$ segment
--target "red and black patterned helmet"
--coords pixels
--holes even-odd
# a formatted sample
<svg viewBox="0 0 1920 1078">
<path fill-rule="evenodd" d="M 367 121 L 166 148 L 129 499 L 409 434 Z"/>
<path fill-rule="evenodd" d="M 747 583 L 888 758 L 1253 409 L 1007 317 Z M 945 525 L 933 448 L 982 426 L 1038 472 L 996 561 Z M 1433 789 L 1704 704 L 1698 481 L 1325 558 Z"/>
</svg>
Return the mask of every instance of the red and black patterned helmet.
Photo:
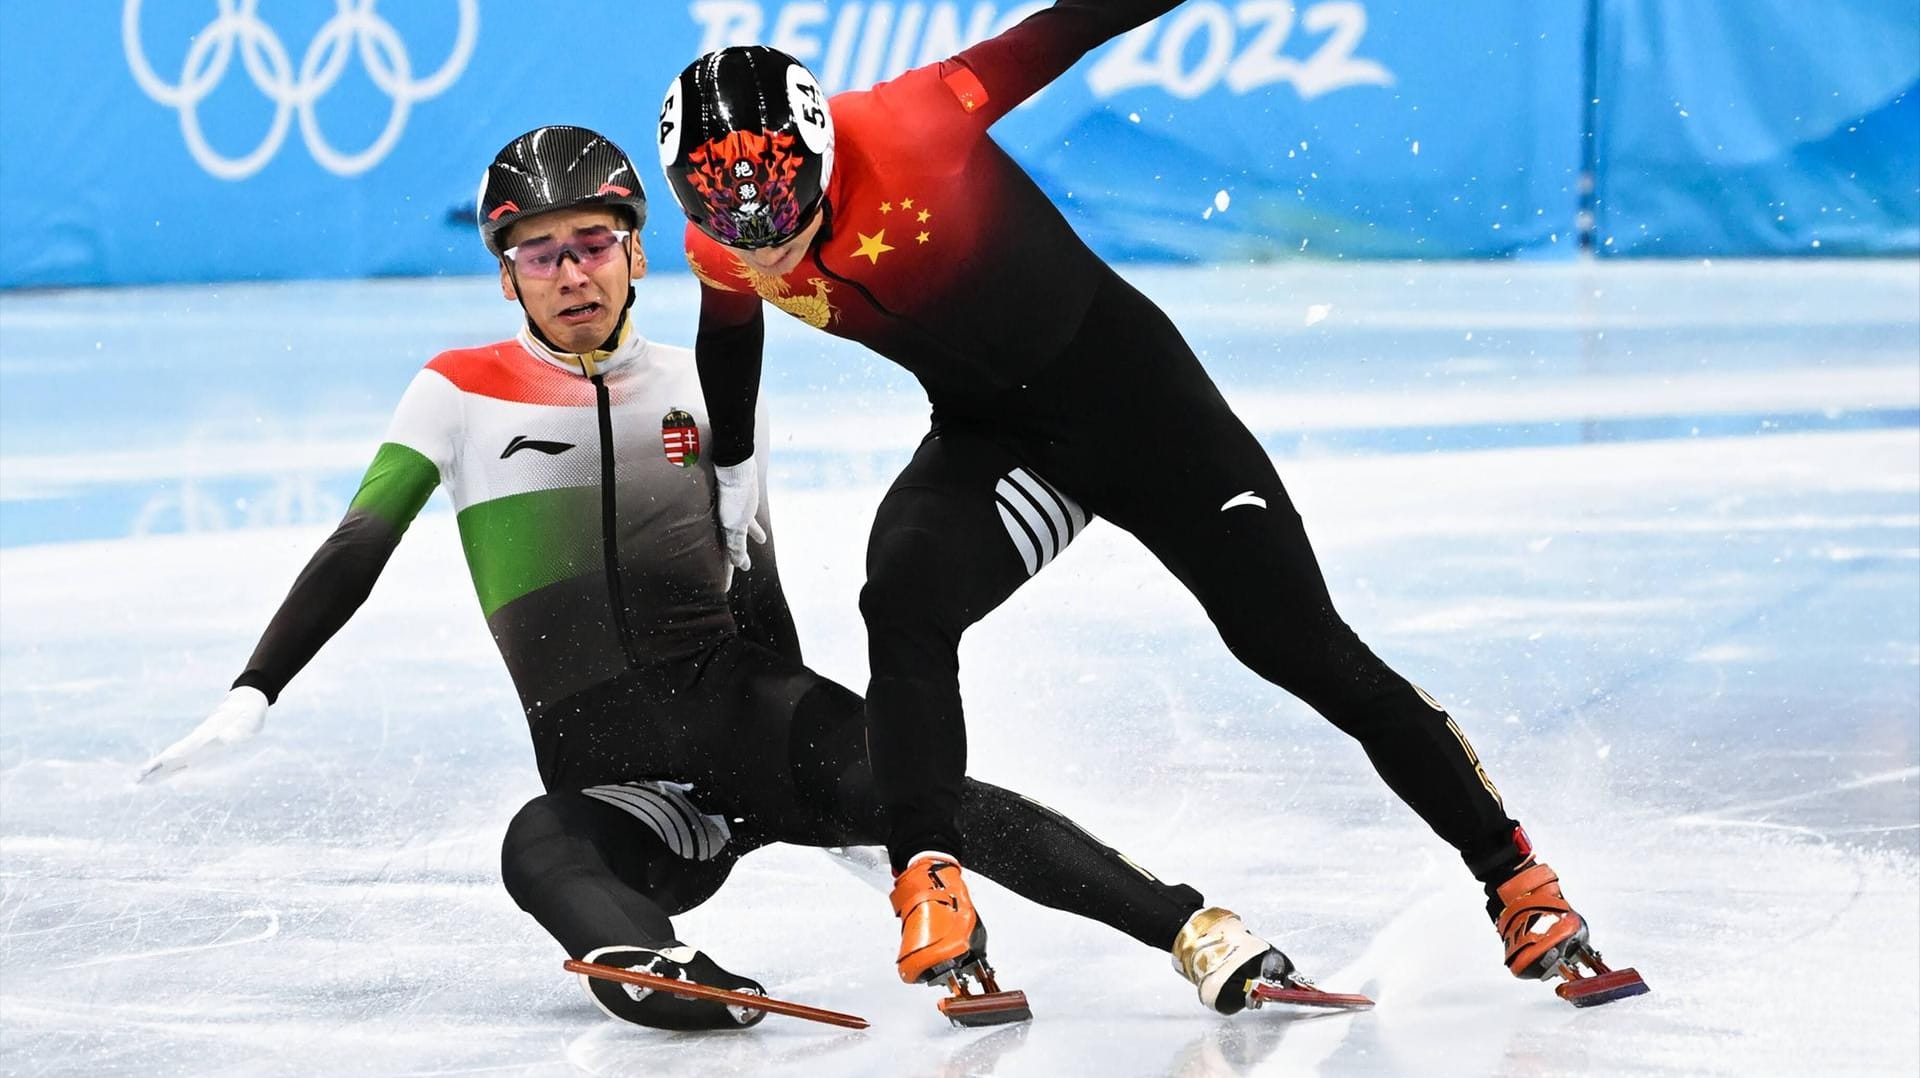
<svg viewBox="0 0 1920 1078">
<path fill-rule="evenodd" d="M 592 130 L 570 126 L 547 126 L 525 133 L 502 148 L 483 175 L 476 199 L 477 224 L 487 248 L 498 257 L 503 249 L 500 241 L 509 227 L 520 219 L 548 211 L 586 205 L 607 205 L 623 209 L 630 215 L 634 231 L 644 226 L 647 214 L 646 196 L 630 159 L 616 144 Z"/>
<path fill-rule="evenodd" d="M 762 46 L 735 46 L 704 55 L 688 66 L 667 90 L 657 128 L 660 159 L 669 183 L 686 217 L 719 244 L 745 249 L 779 245 L 806 228 L 822 204 L 833 166 L 834 132 L 827 101 L 812 73 L 788 54 Z"/>
</svg>

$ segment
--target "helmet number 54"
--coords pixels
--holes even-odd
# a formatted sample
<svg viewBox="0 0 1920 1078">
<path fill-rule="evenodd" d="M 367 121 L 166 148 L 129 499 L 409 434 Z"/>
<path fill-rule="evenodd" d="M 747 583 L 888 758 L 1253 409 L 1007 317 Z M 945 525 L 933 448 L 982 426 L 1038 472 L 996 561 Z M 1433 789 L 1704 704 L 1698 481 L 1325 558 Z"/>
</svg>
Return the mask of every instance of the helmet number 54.
<svg viewBox="0 0 1920 1078">
<path fill-rule="evenodd" d="M 682 108 L 682 87 L 680 79 L 676 79 L 663 100 L 659 119 L 657 146 L 662 168 L 670 168 L 678 155 L 679 147 L 678 131 L 680 127 Z"/>
<path fill-rule="evenodd" d="M 802 140 L 810 153 L 822 154 L 832 145 L 831 125 L 823 97 L 811 74 L 804 68 L 796 64 L 789 67 L 787 73 L 788 105 Z"/>
</svg>

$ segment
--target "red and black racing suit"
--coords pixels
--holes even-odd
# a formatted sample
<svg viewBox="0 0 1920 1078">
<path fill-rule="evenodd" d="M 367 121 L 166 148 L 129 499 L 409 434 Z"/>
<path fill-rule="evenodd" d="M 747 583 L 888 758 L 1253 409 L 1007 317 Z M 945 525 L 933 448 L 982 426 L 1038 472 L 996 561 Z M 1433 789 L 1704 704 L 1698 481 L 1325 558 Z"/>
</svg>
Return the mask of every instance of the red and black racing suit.
<svg viewBox="0 0 1920 1078">
<path fill-rule="evenodd" d="M 869 739 L 896 868 L 922 849 L 965 855 L 961 795 L 967 757 L 956 648 L 964 630 L 1000 604 L 1097 515 L 1133 533 L 1201 602 L 1234 655 L 1263 677 L 1300 697 L 1361 744 L 1381 776 L 1486 881 L 1512 870 L 1514 824 L 1449 715 L 1377 657 L 1337 615 L 1300 519 L 1262 446 L 1233 413 L 1169 318 L 1087 249 L 1039 188 L 986 133 L 992 124 L 1098 45 L 1177 6 L 1174 0 L 1062 0 L 996 37 L 886 83 L 831 98 L 837 149 L 821 233 L 799 266 L 778 280 L 753 273 L 732 253 L 689 226 L 687 254 L 703 286 L 697 355 L 722 465 L 750 456 L 759 377 L 763 298 L 830 333 L 860 342 L 913 372 L 932 401 L 932 428 L 876 512 L 861 603 L 870 646 Z M 1170 416 L 1181 428 L 1177 449 L 1164 436 Z"/>
</svg>

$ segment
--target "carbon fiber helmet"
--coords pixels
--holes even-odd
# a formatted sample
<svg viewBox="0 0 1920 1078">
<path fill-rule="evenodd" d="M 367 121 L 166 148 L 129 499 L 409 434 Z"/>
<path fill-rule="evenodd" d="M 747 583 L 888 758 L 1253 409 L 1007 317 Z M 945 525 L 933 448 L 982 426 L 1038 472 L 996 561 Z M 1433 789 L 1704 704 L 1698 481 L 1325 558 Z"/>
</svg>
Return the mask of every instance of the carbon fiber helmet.
<svg viewBox="0 0 1920 1078">
<path fill-rule="evenodd" d="M 477 226 L 487 247 L 496 256 L 502 255 L 501 239 L 512 224 L 523 218 L 552 210 L 595 204 L 624 208 L 632 217 L 635 231 L 644 226 L 647 215 L 646 195 L 630 159 L 616 144 L 590 129 L 570 126 L 547 126 L 525 133 L 502 148 L 483 174 L 476 201 Z"/>
<path fill-rule="evenodd" d="M 734 46 L 704 55 L 687 67 L 669 88 L 662 105 L 658 133 L 660 160 L 673 193 L 689 221 L 718 243 L 737 248 L 778 246 L 807 227 L 822 204 L 833 167 L 834 123 L 817 79 L 791 55 L 763 46 Z"/>
</svg>

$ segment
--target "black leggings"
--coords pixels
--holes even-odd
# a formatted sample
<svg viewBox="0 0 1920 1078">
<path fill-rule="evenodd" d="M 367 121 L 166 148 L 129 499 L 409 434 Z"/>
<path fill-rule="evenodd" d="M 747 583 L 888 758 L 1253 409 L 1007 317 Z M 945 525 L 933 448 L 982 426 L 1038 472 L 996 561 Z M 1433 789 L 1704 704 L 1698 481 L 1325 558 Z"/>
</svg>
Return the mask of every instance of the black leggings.
<svg viewBox="0 0 1920 1078">
<path fill-rule="evenodd" d="M 860 606 L 868 628 L 870 748 L 889 820 L 888 847 L 896 868 L 917 851 L 931 849 L 967 856 L 959 806 L 967 753 L 956 657 L 961 633 L 1004 601 L 1077 533 L 1090 513 L 1130 531 L 1199 599 L 1233 655 L 1262 677 L 1301 698 L 1360 744 L 1388 786 L 1473 865 L 1507 846 L 1514 827 L 1466 740 L 1442 708 L 1374 655 L 1335 611 L 1304 528 L 1266 452 L 1229 407 L 1168 318 L 1117 276 L 1109 276 L 1068 353 L 1034 383 L 985 401 L 936 401 L 933 429 L 877 509 Z"/>
<path fill-rule="evenodd" d="M 884 822 L 867 756 L 862 700 L 852 692 L 773 652 L 736 637 L 682 663 L 639 670 L 538 712 L 531 719 L 540 771 L 548 792 L 528 803 L 513 819 L 502 845 L 502 871 L 508 892 L 575 957 L 611 945 L 650 946 L 676 941 L 670 917 L 702 904 L 718 890 L 742 855 L 773 841 L 820 847 L 881 844 Z M 1205 903 L 1190 886 L 1164 884 L 1053 810 L 1009 790 L 963 778 L 957 798 L 970 842 L 966 866 L 1035 902 L 1107 924 L 1155 948 L 1168 950 L 1183 923 Z M 699 825 L 693 813 L 717 816 L 730 833 L 724 840 L 704 843 L 687 837 Z M 685 807 L 623 785 L 665 781 L 685 788 Z"/>
</svg>

